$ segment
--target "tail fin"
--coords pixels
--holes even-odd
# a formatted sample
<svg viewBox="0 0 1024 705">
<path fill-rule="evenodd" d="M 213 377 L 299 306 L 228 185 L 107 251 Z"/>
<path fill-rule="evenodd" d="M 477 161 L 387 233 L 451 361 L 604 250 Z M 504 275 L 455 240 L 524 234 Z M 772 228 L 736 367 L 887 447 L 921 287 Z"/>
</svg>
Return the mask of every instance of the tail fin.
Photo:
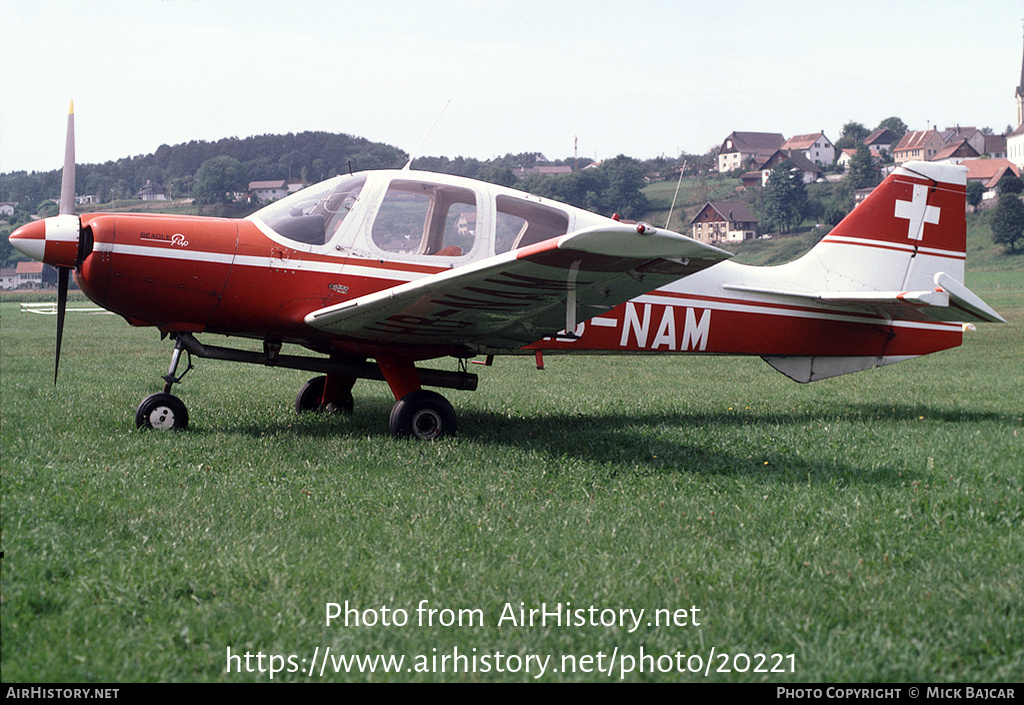
<svg viewBox="0 0 1024 705">
<path fill-rule="evenodd" d="M 958 281 L 963 282 L 966 251 L 965 201 L 966 169 L 962 167 L 921 162 L 914 162 L 898 167 L 822 241 L 817 254 L 828 268 L 846 272 L 866 289 L 910 291 L 927 291 L 935 288 L 934 277 L 940 270 Z"/>
</svg>

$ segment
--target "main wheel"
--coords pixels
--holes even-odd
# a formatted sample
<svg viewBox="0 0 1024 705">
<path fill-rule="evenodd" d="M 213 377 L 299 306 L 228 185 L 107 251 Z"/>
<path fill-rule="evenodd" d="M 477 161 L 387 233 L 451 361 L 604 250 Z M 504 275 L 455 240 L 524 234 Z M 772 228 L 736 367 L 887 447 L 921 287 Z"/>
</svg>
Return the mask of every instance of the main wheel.
<svg viewBox="0 0 1024 705">
<path fill-rule="evenodd" d="M 331 412 L 340 411 L 347 414 L 352 414 L 354 407 L 354 400 L 350 391 L 325 405 L 322 404 L 324 390 L 327 380 L 327 376 L 320 376 L 309 380 L 301 387 L 297 395 L 295 404 L 296 412 L 301 414 L 312 411 L 326 411 Z"/>
<path fill-rule="evenodd" d="M 422 440 L 431 440 L 455 435 L 457 425 L 455 412 L 451 404 L 441 395 L 431 391 L 419 390 L 408 394 L 395 404 L 389 417 L 389 427 L 392 434 L 399 437 L 412 437 Z"/>
<path fill-rule="evenodd" d="M 188 415 L 187 408 L 181 400 L 169 393 L 156 393 L 145 398 L 139 406 L 136 413 L 136 423 L 138 428 L 149 428 L 159 430 L 184 430 L 188 424 Z"/>
</svg>

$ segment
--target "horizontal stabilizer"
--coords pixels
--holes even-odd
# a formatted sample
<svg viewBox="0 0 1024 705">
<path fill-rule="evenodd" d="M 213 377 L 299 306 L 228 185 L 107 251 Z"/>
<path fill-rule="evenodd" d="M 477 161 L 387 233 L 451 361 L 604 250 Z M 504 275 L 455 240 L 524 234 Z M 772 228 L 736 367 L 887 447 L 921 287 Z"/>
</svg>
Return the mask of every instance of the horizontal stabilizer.
<svg viewBox="0 0 1024 705">
<path fill-rule="evenodd" d="M 896 320 L 914 320 L 927 319 L 946 322 L 1006 322 L 1003 318 L 975 294 L 946 273 L 940 272 L 934 276 L 935 286 L 934 290 L 910 291 L 801 291 L 723 284 L 723 289 L 773 297 L 792 298 L 878 313 Z"/>
<path fill-rule="evenodd" d="M 940 272 L 935 275 L 935 286 L 942 288 L 950 297 L 950 310 L 957 310 L 964 314 L 971 314 L 974 318 L 965 318 L 960 315 L 954 315 L 950 318 L 942 320 L 966 321 L 975 320 L 985 322 L 999 322 L 1006 323 L 1005 319 L 965 286 L 945 273 Z"/>
</svg>

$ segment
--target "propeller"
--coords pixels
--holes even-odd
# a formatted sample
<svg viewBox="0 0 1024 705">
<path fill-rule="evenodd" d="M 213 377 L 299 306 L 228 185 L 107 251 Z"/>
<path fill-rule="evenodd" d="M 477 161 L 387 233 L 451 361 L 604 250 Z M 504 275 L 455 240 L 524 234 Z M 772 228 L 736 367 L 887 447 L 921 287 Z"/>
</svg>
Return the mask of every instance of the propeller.
<svg viewBox="0 0 1024 705">
<path fill-rule="evenodd" d="M 62 182 L 59 206 L 59 215 L 73 215 L 75 199 L 75 170 L 74 117 L 74 108 L 72 100 L 69 104 L 64 163 L 62 173 Z M 58 285 L 57 322 L 55 354 L 54 385 L 57 383 L 63 332 L 67 302 L 69 279 L 71 269 L 65 266 L 58 266 Z"/>
</svg>

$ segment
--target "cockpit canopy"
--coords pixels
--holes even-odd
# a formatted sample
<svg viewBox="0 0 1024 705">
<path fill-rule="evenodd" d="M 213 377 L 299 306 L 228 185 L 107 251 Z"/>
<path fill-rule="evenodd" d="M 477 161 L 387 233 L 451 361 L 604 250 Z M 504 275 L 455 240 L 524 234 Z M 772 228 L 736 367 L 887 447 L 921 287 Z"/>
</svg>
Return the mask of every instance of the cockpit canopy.
<svg viewBox="0 0 1024 705">
<path fill-rule="evenodd" d="M 332 244 L 331 249 L 364 251 L 376 257 L 428 263 L 470 261 L 514 250 L 568 233 L 570 226 L 583 227 L 582 220 L 603 218 L 568 207 L 545 202 L 534 196 L 480 182 L 420 172 L 368 172 L 336 177 L 294 193 L 257 211 L 250 217 L 271 236 L 291 243 L 294 247 L 313 250 Z"/>
</svg>

